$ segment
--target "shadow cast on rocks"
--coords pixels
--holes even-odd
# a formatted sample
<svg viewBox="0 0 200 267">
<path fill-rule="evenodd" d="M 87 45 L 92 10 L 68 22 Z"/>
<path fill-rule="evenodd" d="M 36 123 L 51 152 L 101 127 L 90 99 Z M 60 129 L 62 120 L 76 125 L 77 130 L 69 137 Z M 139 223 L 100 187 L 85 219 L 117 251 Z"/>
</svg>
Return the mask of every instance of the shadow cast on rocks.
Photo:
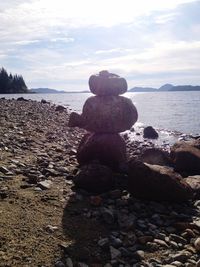
<svg viewBox="0 0 200 267">
<path fill-rule="evenodd" d="M 86 263 L 90 266 L 98 266 L 98 264 L 105 262 L 110 257 L 106 251 L 101 251 L 98 245 L 98 240 L 108 235 L 108 230 L 105 225 L 93 218 L 92 217 L 90 209 L 89 196 L 86 196 L 77 192 L 74 192 L 74 195 L 71 196 L 66 205 L 63 212 L 62 223 L 63 231 L 66 237 L 66 241 L 71 239 L 71 243 L 65 243 L 68 245 L 62 247 L 63 251 L 63 260 L 66 264 L 66 260 L 68 257 L 72 259 L 74 266 L 78 266 L 78 262 Z"/>
</svg>

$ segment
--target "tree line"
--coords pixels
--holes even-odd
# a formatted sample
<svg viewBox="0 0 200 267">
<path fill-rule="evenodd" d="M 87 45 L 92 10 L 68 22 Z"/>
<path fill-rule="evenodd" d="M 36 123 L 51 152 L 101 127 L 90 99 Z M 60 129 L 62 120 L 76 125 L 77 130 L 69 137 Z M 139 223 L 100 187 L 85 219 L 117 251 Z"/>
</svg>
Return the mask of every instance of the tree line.
<svg viewBox="0 0 200 267">
<path fill-rule="evenodd" d="M 17 74 L 13 75 L 10 73 L 9 75 L 6 70 L 2 67 L 1 69 L 0 67 L 0 94 L 5 94 L 22 93 L 27 93 L 28 91 L 28 89 L 22 76 Z"/>
</svg>

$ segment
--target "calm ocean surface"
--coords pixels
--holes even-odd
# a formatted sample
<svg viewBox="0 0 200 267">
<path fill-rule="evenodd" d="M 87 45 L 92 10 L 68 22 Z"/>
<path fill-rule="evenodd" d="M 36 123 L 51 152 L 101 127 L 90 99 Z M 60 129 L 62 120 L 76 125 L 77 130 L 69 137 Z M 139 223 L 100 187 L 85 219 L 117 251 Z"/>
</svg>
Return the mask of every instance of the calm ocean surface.
<svg viewBox="0 0 200 267">
<path fill-rule="evenodd" d="M 176 131 L 187 134 L 200 135 L 200 91 L 188 92 L 170 92 L 148 93 L 126 93 L 124 96 L 131 98 L 133 102 L 136 106 L 138 110 L 139 116 L 138 122 L 146 126 L 150 125 L 158 129 L 163 130 Z M 87 93 L 81 93 L 83 94 L 74 93 L 66 94 L 41 94 L 5 95 L 1 95 L 1 97 L 12 98 L 17 98 L 21 96 L 25 98 L 39 101 L 43 99 L 50 101 L 53 103 L 69 107 L 72 111 L 76 111 L 81 112 L 83 104 L 88 97 L 93 94 Z"/>
</svg>

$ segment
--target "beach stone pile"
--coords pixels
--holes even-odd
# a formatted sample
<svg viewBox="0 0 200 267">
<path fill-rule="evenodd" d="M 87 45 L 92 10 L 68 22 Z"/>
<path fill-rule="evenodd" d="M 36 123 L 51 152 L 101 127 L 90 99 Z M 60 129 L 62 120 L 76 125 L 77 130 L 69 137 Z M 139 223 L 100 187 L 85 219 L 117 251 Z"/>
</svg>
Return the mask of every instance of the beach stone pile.
<svg viewBox="0 0 200 267">
<path fill-rule="evenodd" d="M 137 111 L 131 100 L 120 95 L 127 91 L 127 83 L 125 79 L 115 74 L 110 73 L 107 71 L 101 71 L 98 75 L 92 75 L 89 79 L 89 83 L 90 91 L 96 96 L 92 96 L 87 99 L 83 107 L 82 114 L 80 115 L 74 112 L 71 113 L 68 126 L 73 127 L 78 127 L 83 128 L 88 131 L 84 136 L 77 150 L 77 160 L 80 165 L 84 165 L 89 163 L 93 160 L 98 160 L 98 162 L 112 168 L 117 168 L 122 164 L 126 162 L 126 145 L 124 140 L 119 133 L 130 129 L 135 122 L 137 121 L 138 115 Z"/>
</svg>

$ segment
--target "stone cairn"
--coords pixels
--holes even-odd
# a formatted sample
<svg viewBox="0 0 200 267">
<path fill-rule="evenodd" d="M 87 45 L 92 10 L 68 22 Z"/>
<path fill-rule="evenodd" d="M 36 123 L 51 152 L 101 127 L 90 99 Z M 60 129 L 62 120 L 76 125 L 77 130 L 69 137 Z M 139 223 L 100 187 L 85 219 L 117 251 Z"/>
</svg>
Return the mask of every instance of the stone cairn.
<svg viewBox="0 0 200 267">
<path fill-rule="evenodd" d="M 127 91 L 127 83 L 125 79 L 115 74 L 110 73 L 107 71 L 101 71 L 98 75 L 92 75 L 89 79 L 89 83 L 90 91 L 96 96 L 89 97 L 86 101 L 83 107 L 82 114 L 80 115 L 74 112 L 71 113 L 68 126 L 73 127 L 79 127 L 89 131 L 84 136 L 79 145 L 77 152 L 77 160 L 80 165 L 84 165 L 89 163 L 94 160 L 96 160 L 101 164 L 111 167 L 113 169 L 118 169 L 122 164 L 126 163 L 127 158 L 126 153 L 126 145 L 124 140 L 119 133 L 131 128 L 133 124 L 137 121 L 138 115 L 137 111 L 131 100 L 120 95 Z"/>
</svg>

